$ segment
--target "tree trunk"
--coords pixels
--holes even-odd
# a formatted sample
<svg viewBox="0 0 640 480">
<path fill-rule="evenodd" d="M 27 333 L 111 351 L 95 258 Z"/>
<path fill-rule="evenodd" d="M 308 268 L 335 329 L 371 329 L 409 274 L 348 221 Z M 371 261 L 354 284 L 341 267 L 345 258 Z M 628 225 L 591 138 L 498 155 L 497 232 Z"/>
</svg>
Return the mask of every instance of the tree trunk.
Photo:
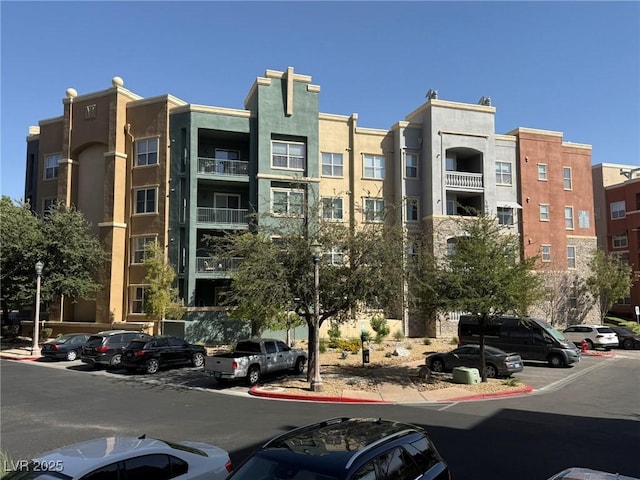
<svg viewBox="0 0 640 480">
<path fill-rule="evenodd" d="M 486 384 L 487 381 L 486 371 L 485 348 L 485 332 L 487 321 L 486 315 L 482 315 L 480 318 L 480 334 L 479 338 L 480 350 L 480 367 L 481 381 Z"/>
</svg>

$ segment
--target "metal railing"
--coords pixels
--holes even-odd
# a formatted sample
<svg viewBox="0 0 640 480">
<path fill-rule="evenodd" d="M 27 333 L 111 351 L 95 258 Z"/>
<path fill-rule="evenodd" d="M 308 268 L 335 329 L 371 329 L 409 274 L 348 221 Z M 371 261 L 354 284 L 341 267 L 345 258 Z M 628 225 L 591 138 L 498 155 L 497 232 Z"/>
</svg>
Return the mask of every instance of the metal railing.
<svg viewBox="0 0 640 480">
<path fill-rule="evenodd" d="M 225 272 L 231 272 L 237 269 L 239 264 L 242 259 L 237 257 L 227 259 L 212 257 L 196 257 L 196 272 L 204 273 Z"/>
<path fill-rule="evenodd" d="M 477 189 L 483 189 L 483 174 L 478 173 L 458 172 L 446 171 L 446 187 Z"/>
<path fill-rule="evenodd" d="M 229 176 L 248 176 L 248 161 L 234 160 L 221 159 L 202 157 L 198 157 L 198 173 L 207 174 Z"/>
<path fill-rule="evenodd" d="M 213 208 L 209 207 L 197 207 L 197 222 L 200 223 L 235 224 L 248 225 L 248 217 L 249 219 L 248 209 Z"/>
</svg>

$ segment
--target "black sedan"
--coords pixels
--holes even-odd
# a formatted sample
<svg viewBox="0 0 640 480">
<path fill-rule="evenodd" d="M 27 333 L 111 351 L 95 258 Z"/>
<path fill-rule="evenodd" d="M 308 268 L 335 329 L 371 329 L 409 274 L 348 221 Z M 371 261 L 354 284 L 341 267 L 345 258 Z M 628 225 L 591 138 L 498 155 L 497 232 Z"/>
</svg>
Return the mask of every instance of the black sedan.
<svg viewBox="0 0 640 480">
<path fill-rule="evenodd" d="M 73 361 L 77 359 L 81 353 L 83 344 L 87 341 L 91 334 L 87 333 L 71 333 L 67 334 L 62 334 L 51 340 L 44 343 L 41 349 L 41 355 L 46 358 Z"/>
<path fill-rule="evenodd" d="M 636 349 L 640 348 L 640 334 L 637 334 L 630 330 L 629 328 L 621 326 L 608 326 L 617 334 L 619 342 L 619 346 L 625 349 Z"/>
<path fill-rule="evenodd" d="M 206 354 L 204 346 L 187 343 L 184 339 L 173 336 L 156 336 L 149 339 L 132 340 L 124 351 L 121 366 L 130 371 L 143 370 L 150 374 L 154 374 L 163 367 L 190 365 L 196 367 L 203 367 Z"/>
<path fill-rule="evenodd" d="M 479 345 L 465 345 L 451 351 L 436 353 L 428 355 L 425 361 L 426 365 L 434 372 L 439 372 L 450 371 L 455 367 L 468 367 L 480 369 L 480 349 Z M 499 349 L 485 345 L 485 353 L 486 377 L 493 378 L 500 376 L 510 376 L 511 374 L 523 371 L 524 367 L 523 361 L 518 353 L 507 353 Z"/>
</svg>

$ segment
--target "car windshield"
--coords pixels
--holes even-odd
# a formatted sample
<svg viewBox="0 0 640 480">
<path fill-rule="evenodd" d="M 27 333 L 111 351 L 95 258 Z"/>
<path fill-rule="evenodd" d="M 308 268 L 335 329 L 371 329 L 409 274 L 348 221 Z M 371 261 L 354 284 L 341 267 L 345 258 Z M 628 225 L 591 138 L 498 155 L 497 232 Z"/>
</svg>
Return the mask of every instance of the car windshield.
<svg viewBox="0 0 640 480">
<path fill-rule="evenodd" d="M 103 336 L 97 335 L 96 336 L 92 336 L 87 340 L 86 345 L 91 346 L 96 346 L 101 344 L 104 338 Z"/>
<path fill-rule="evenodd" d="M 323 474 L 300 467 L 296 465 L 258 456 L 254 456 L 233 473 L 229 480 L 254 480 L 258 478 L 267 478 L 275 480 L 302 480 L 312 478 L 315 480 L 338 480 L 336 477 Z"/>
<path fill-rule="evenodd" d="M 61 344 L 63 344 L 69 341 L 73 338 L 74 338 L 74 335 L 66 334 L 61 334 L 55 338 L 55 342 Z"/>
<path fill-rule="evenodd" d="M 555 339 L 561 342 L 568 342 L 568 341 L 563 335 L 560 331 L 553 327 L 549 324 L 541 320 L 538 320 L 538 321 L 545 331 Z"/>
<path fill-rule="evenodd" d="M 614 331 L 621 334 L 628 335 L 634 335 L 634 333 L 632 331 L 625 327 L 616 327 Z"/>
</svg>

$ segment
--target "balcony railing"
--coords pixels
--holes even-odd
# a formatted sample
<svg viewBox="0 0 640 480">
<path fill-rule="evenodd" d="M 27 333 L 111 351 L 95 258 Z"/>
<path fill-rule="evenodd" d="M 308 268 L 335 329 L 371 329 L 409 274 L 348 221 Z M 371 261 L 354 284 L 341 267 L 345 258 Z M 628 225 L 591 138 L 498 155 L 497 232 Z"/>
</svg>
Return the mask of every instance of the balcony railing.
<svg viewBox="0 0 640 480">
<path fill-rule="evenodd" d="M 446 173 L 446 186 L 454 188 L 479 190 L 483 189 L 483 174 L 479 173 L 458 172 L 448 171 Z"/>
<path fill-rule="evenodd" d="M 248 225 L 248 209 L 242 209 L 218 208 L 202 207 L 197 207 L 197 223 L 211 223 L 231 225 Z"/>
<path fill-rule="evenodd" d="M 213 273 L 211 274 L 220 273 L 231 272 L 237 269 L 238 266 L 242 259 L 236 257 L 229 259 L 225 259 L 213 257 L 196 257 L 196 272 L 201 273 Z"/>
<path fill-rule="evenodd" d="M 227 176 L 248 176 L 248 161 L 222 159 L 199 157 L 198 160 L 198 173 Z"/>
</svg>

